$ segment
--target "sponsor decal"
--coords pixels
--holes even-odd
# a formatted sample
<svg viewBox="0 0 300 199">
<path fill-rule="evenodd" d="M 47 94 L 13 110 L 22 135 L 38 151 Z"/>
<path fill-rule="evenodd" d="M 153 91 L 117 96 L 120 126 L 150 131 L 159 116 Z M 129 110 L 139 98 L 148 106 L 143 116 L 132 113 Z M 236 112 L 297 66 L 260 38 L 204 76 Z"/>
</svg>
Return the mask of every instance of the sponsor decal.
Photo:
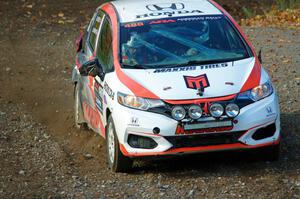
<svg viewBox="0 0 300 199">
<path fill-rule="evenodd" d="M 198 10 L 181 10 L 177 11 L 170 11 L 160 12 L 156 12 L 145 14 L 137 15 L 136 18 L 139 19 L 153 17 L 162 16 L 162 17 L 164 16 L 173 17 L 171 16 L 176 15 L 193 14 L 199 14 L 203 13 L 202 11 Z"/>
<path fill-rule="evenodd" d="M 138 122 L 138 118 L 134 117 L 131 118 L 131 123 L 133 124 L 137 124 Z"/>
<path fill-rule="evenodd" d="M 172 23 L 176 23 L 176 20 L 168 19 L 170 20 L 156 20 L 149 22 L 150 25 L 155 24 L 161 24 Z"/>
<path fill-rule="evenodd" d="M 154 11 L 171 10 L 183 10 L 185 7 L 186 6 L 182 3 L 162 3 L 160 4 L 155 4 L 147 5 L 146 8 L 150 11 Z"/>
<path fill-rule="evenodd" d="M 226 85 L 234 86 L 234 83 L 232 82 L 225 82 L 225 86 Z"/>
<path fill-rule="evenodd" d="M 173 88 L 170 86 L 165 87 L 163 89 L 164 91 L 171 90 Z"/>
<path fill-rule="evenodd" d="M 132 28 L 137 27 L 144 26 L 144 23 L 142 22 L 139 22 L 135 23 L 129 23 L 123 26 L 126 28 Z"/>
<path fill-rule="evenodd" d="M 122 27 L 127 28 L 132 28 L 141 27 L 147 25 L 165 24 L 172 23 L 191 22 L 196 21 L 200 21 L 219 20 L 225 17 L 221 15 L 206 15 L 198 16 L 200 15 L 192 17 L 194 16 L 187 17 L 183 16 L 177 17 L 172 17 L 165 19 L 159 19 L 147 20 L 140 19 L 143 21 L 133 22 L 131 22 L 122 24 Z M 155 14 L 150 14 L 155 16 L 164 15 L 161 13 L 162 14 L 157 14 L 153 13 Z M 140 18 L 142 18 L 143 15 L 140 15 Z M 176 13 L 171 12 L 172 15 Z M 180 12 L 183 14 L 186 14 L 182 12 Z M 165 13 L 168 14 L 169 12 Z M 146 14 L 147 16 L 149 15 L 147 14 Z"/>
<path fill-rule="evenodd" d="M 195 124 L 190 124 L 184 125 L 184 130 L 192 130 L 203 129 L 214 128 L 227 127 L 231 127 L 233 126 L 232 121 L 218 121 L 216 122 L 207 122 Z"/>
<path fill-rule="evenodd" d="M 106 95 L 103 96 L 104 99 L 103 100 L 104 104 L 108 104 L 107 103 Z"/>
<path fill-rule="evenodd" d="M 224 131 L 229 131 L 233 129 L 233 125 L 230 125 L 222 127 L 221 125 L 214 126 L 212 125 L 206 125 L 206 127 L 204 126 L 201 128 L 199 128 L 188 130 L 185 129 L 188 127 L 184 126 L 178 125 L 176 131 L 176 135 L 188 135 L 197 134 L 208 133 L 212 133 Z M 213 126 L 214 127 L 209 127 L 209 126 Z M 219 126 L 221 127 L 218 127 Z"/>
<path fill-rule="evenodd" d="M 95 82 L 94 90 L 95 96 L 96 106 L 100 113 L 103 114 L 103 90 L 101 85 L 97 82 Z"/>
<path fill-rule="evenodd" d="M 130 124 L 127 125 L 134 126 L 138 127 L 139 125 L 139 119 L 136 117 L 131 117 L 130 120 Z"/>
<path fill-rule="evenodd" d="M 221 63 L 219 64 L 212 64 L 208 65 L 194 66 L 179 67 L 169 68 L 159 68 L 154 70 L 154 73 L 159 73 L 174 72 L 191 71 L 193 71 L 197 69 L 197 68 L 201 70 L 208 69 L 212 69 L 223 68 L 228 67 L 228 63 Z"/>
<path fill-rule="evenodd" d="M 196 70 L 196 66 L 186 66 L 188 67 L 183 67 L 167 68 L 162 68 L 156 69 L 155 68 L 154 73 L 158 73 L 173 72 L 177 72 L 188 71 L 192 71 Z"/>
<path fill-rule="evenodd" d="M 198 90 L 204 92 L 204 89 L 208 87 L 210 87 L 210 85 L 206 74 L 203 74 L 195 77 L 189 76 L 184 76 L 184 79 L 186 83 L 187 88 L 192 89 Z"/>
<path fill-rule="evenodd" d="M 215 15 L 217 16 L 211 15 L 208 15 L 206 16 L 189 17 L 179 18 L 177 20 L 178 22 L 182 21 L 186 22 L 187 21 L 192 21 L 207 20 L 219 20 L 223 18 L 223 16 L 221 15 Z"/>
<path fill-rule="evenodd" d="M 275 115 L 275 113 L 273 111 L 272 107 L 268 106 L 267 108 L 266 106 L 266 110 L 267 114 L 266 117 L 270 117 Z"/>
<path fill-rule="evenodd" d="M 198 14 L 203 13 L 202 11 L 198 10 L 183 10 L 185 9 L 185 5 L 182 3 L 163 3 L 161 4 L 151 4 L 146 6 L 146 8 L 152 13 L 140 14 L 142 15 L 138 15 L 135 17 L 139 19 L 141 18 L 145 18 L 159 16 L 165 16 L 172 17 L 173 15 L 188 14 Z"/>
<path fill-rule="evenodd" d="M 115 94 L 112 90 L 105 81 L 104 85 L 104 89 L 109 97 L 113 100 L 114 100 L 114 98 Z"/>
<path fill-rule="evenodd" d="M 270 106 L 266 108 L 268 114 L 272 113 L 273 112 L 271 107 Z"/>
</svg>

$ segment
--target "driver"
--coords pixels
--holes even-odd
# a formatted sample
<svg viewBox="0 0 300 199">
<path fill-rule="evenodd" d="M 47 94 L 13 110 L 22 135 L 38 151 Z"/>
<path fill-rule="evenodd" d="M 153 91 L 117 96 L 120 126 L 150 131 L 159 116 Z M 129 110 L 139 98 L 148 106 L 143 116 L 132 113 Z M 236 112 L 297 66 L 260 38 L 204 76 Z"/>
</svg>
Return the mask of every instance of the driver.
<svg viewBox="0 0 300 199">
<path fill-rule="evenodd" d="M 200 45 L 202 45 L 209 40 L 209 25 L 207 21 L 203 21 L 203 22 L 197 24 L 197 26 L 193 26 L 192 29 L 193 29 L 192 33 L 194 35 L 190 37 L 191 41 L 192 41 L 199 44 Z M 186 51 L 185 56 L 195 56 L 200 54 L 199 50 L 195 48 L 191 48 Z"/>
<path fill-rule="evenodd" d="M 132 35 L 130 39 L 127 43 L 122 45 L 122 63 L 126 64 L 127 65 L 134 65 L 141 64 L 141 59 L 142 57 L 138 55 L 141 54 L 142 50 L 141 49 L 142 45 L 140 41 L 138 40 L 140 39 L 138 35 L 136 33 Z"/>
<path fill-rule="evenodd" d="M 201 44 L 203 44 L 209 40 L 209 34 L 210 30 L 209 29 L 209 25 L 207 21 L 202 21 L 204 22 L 199 23 L 199 27 L 196 27 L 195 30 L 195 34 L 198 35 L 194 37 L 193 40 L 198 43 Z"/>
</svg>

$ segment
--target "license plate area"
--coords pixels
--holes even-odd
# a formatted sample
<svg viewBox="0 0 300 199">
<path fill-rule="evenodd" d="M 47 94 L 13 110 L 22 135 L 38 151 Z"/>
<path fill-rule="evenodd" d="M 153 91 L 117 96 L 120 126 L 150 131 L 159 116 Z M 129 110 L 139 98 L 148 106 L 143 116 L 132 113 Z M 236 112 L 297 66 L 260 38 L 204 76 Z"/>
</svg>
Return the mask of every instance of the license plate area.
<svg viewBox="0 0 300 199">
<path fill-rule="evenodd" d="M 229 127 L 233 127 L 233 122 L 230 120 L 225 120 L 221 121 L 210 121 L 197 123 L 191 124 L 185 124 L 183 127 L 185 131 L 198 130 L 203 129 L 218 128 Z"/>
</svg>

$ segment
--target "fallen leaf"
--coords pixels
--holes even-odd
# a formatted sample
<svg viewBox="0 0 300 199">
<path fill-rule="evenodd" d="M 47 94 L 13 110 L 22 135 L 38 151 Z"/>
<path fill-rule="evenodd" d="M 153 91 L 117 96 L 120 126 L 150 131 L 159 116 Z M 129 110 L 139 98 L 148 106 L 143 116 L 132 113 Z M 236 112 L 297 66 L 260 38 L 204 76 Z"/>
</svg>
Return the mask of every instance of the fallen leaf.
<svg viewBox="0 0 300 199">
<path fill-rule="evenodd" d="M 58 13 L 59 18 L 60 17 L 64 17 L 64 13 L 63 12 L 59 12 L 61 13 Z"/>
<path fill-rule="evenodd" d="M 34 16 L 30 19 L 33 21 L 37 21 L 37 17 L 35 16 Z"/>
<path fill-rule="evenodd" d="M 286 59 L 281 62 L 283 63 L 290 63 L 292 61 L 290 59 Z"/>
<path fill-rule="evenodd" d="M 274 9 L 264 15 L 258 15 L 251 18 L 246 19 L 242 19 L 241 22 L 242 25 L 255 26 L 259 27 L 264 26 L 272 26 L 270 27 L 285 26 L 293 29 L 300 26 L 300 19 L 299 15 L 300 11 L 300 7 L 295 9 L 287 9 L 283 11 L 281 11 Z M 279 42 L 283 42 L 283 39 L 282 41 Z"/>
<path fill-rule="evenodd" d="M 64 21 L 67 23 L 74 23 L 74 20 L 73 19 L 69 19 L 69 20 Z"/>
</svg>

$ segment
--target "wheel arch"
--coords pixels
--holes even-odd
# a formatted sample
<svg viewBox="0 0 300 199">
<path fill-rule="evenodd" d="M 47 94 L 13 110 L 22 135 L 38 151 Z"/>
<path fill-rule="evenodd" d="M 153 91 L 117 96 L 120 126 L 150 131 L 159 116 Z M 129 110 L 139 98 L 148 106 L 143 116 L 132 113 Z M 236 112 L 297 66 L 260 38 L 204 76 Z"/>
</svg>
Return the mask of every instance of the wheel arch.
<svg viewBox="0 0 300 199">
<path fill-rule="evenodd" d="M 105 118 L 106 122 L 105 129 L 106 131 L 108 124 L 108 119 L 109 117 L 112 113 L 110 109 L 108 108 L 106 108 L 105 114 Z"/>
<path fill-rule="evenodd" d="M 79 122 L 82 123 L 86 123 L 85 119 L 84 118 L 84 114 L 82 104 L 82 100 L 80 95 L 79 98 L 79 111 L 78 109 L 79 113 Z M 74 82 L 73 96 L 75 100 L 76 90 L 76 89 L 79 85 L 80 87 L 79 82 L 80 81 L 74 81 L 73 84 Z"/>
</svg>

